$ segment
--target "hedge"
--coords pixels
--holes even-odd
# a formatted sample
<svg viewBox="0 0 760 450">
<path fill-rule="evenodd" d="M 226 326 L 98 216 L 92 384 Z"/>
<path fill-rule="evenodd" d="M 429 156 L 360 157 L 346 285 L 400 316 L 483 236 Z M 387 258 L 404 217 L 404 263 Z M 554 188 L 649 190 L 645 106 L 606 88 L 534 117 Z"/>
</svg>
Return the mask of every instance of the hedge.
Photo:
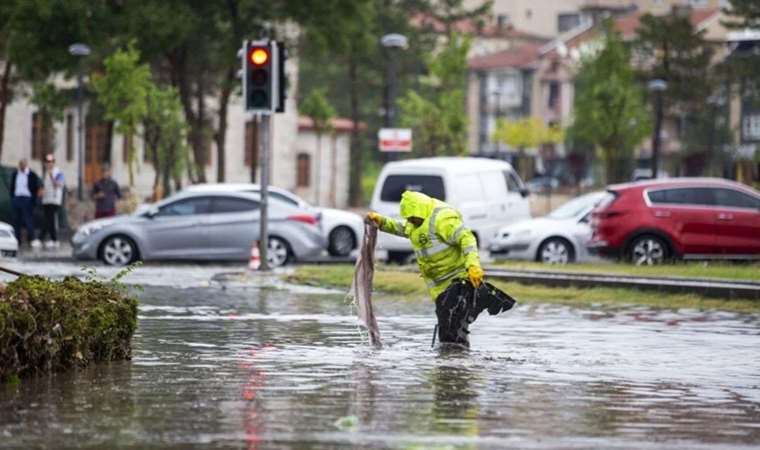
<svg viewBox="0 0 760 450">
<path fill-rule="evenodd" d="M 84 366 L 94 361 L 111 361 L 131 358 L 131 338 L 137 326 L 137 302 L 115 283 L 93 280 L 83 281 L 71 276 L 57 282 L 38 276 L 22 276 L 0 288 L 0 381 L 13 380 L 30 374 L 57 371 L 76 366 Z"/>
</svg>

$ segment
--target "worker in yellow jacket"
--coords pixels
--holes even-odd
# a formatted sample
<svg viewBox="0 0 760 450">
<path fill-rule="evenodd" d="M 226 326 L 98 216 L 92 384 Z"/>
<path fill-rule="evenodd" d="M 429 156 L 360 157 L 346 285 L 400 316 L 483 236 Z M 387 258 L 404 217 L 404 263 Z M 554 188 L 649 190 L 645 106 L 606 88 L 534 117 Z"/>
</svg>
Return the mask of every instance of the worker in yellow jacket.
<svg viewBox="0 0 760 450">
<path fill-rule="evenodd" d="M 401 220 L 385 217 L 375 212 L 367 213 L 367 219 L 375 223 L 382 231 L 410 239 L 422 275 L 431 296 L 439 305 L 441 295 L 454 279 L 467 279 L 476 289 L 483 282 L 484 273 L 480 264 L 477 242 L 471 230 L 464 225 L 460 212 L 450 205 L 419 192 L 406 191 L 402 195 L 400 205 Z M 441 321 L 439 314 L 439 327 Z"/>
</svg>

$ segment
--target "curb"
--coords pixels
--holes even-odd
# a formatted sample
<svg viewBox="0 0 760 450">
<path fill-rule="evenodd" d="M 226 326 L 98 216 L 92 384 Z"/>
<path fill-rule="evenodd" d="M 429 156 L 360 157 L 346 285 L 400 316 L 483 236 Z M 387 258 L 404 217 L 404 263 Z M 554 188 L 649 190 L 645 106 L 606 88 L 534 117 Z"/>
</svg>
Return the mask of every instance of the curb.
<svg viewBox="0 0 760 450">
<path fill-rule="evenodd" d="M 710 279 L 668 278 L 625 276 L 582 273 L 571 273 L 540 271 L 519 271 L 490 268 L 485 268 L 486 275 L 499 280 L 519 282 L 525 284 L 542 284 L 552 286 L 627 288 L 663 292 L 696 294 L 712 298 L 733 299 L 747 299 L 760 300 L 760 283 L 747 281 L 731 281 Z"/>
</svg>

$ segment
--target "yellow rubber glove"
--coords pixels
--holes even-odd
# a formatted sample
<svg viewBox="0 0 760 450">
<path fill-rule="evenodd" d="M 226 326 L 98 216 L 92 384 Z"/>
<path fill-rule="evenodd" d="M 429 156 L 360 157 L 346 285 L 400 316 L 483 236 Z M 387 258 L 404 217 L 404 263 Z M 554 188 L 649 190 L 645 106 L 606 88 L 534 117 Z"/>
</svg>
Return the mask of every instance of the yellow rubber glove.
<svg viewBox="0 0 760 450">
<path fill-rule="evenodd" d="M 482 282 L 484 277 L 484 272 L 480 267 L 476 266 L 471 266 L 467 271 L 469 280 L 474 287 L 478 288 Z"/>
<path fill-rule="evenodd" d="M 383 216 L 375 212 L 368 212 L 366 216 L 366 220 L 373 222 L 376 226 L 380 227 L 383 221 Z"/>
</svg>

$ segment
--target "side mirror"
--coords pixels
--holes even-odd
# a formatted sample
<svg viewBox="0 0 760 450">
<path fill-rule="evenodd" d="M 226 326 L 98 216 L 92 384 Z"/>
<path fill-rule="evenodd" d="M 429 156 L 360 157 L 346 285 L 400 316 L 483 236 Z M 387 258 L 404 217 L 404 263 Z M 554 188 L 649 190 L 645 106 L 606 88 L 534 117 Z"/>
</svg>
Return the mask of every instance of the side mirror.
<svg viewBox="0 0 760 450">
<path fill-rule="evenodd" d="M 529 189 L 525 187 L 523 187 L 519 189 L 519 192 L 523 198 L 527 197 L 530 193 Z"/>
<path fill-rule="evenodd" d="M 153 218 L 157 215 L 159 211 L 157 207 L 153 206 L 152 206 L 145 212 L 145 216 L 148 218 L 152 219 Z"/>
</svg>

